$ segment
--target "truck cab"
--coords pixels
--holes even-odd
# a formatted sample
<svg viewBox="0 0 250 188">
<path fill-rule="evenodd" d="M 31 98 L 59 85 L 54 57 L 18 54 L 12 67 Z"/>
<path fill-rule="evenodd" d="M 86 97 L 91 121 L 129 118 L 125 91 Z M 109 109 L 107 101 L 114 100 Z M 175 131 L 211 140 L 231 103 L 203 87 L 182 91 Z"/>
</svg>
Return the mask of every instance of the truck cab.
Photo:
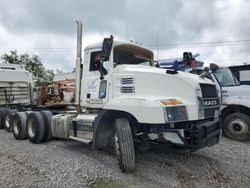
<svg viewBox="0 0 250 188">
<path fill-rule="evenodd" d="M 80 73 L 80 101 L 81 113 L 74 115 L 57 115 L 52 118 L 52 129 L 56 127 L 53 135 L 57 137 L 76 140 L 92 144 L 94 148 L 104 149 L 115 143 L 119 163 L 122 171 L 129 171 L 134 168 L 134 146 L 133 142 L 137 141 L 144 144 L 153 143 L 163 145 L 171 143 L 194 151 L 204 147 L 211 146 L 218 143 L 220 137 L 221 129 L 219 118 L 219 97 L 218 97 L 215 84 L 211 80 L 202 78 L 198 76 L 183 72 L 168 71 L 155 67 L 154 63 L 153 52 L 145 47 L 131 42 L 117 41 L 114 40 L 107 59 L 102 59 L 103 47 L 102 43 L 94 44 L 86 47 Z M 57 134 L 61 131 L 57 124 L 63 116 L 63 122 L 73 122 L 64 134 Z M 68 127 L 64 123 L 60 123 L 62 127 Z M 130 161 L 126 165 L 122 159 Z"/>
<path fill-rule="evenodd" d="M 221 117 L 223 125 L 224 132 L 226 136 L 232 139 L 243 141 L 248 141 L 250 138 L 250 95 L 249 97 L 250 91 L 250 86 L 246 85 L 241 85 L 234 75 L 232 73 L 230 69 L 225 67 L 219 67 L 213 71 L 209 70 L 212 79 L 221 93 L 221 99 L 222 103 L 221 108 Z"/>
</svg>

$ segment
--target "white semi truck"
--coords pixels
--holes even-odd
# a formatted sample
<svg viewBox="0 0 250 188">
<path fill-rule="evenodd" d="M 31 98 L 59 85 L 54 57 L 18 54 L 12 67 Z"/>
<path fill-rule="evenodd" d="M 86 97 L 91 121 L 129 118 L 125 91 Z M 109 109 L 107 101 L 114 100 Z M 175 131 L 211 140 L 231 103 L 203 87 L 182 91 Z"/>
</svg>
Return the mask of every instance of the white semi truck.
<svg viewBox="0 0 250 188">
<path fill-rule="evenodd" d="M 77 44 L 75 105 L 76 110 L 55 113 L 53 114 L 49 111 L 32 111 L 24 112 L 20 111 L 14 114 L 12 121 L 13 133 L 16 139 L 23 139 L 27 138 L 33 143 L 39 143 L 52 138 L 71 139 L 89 144 L 98 149 L 113 148 L 117 157 L 120 169 L 124 172 L 134 171 L 135 167 L 135 162 L 134 141 L 138 141 L 142 143 L 149 143 L 153 142 L 162 145 L 171 143 L 195 151 L 201 148 L 217 144 L 220 138 L 221 128 L 219 117 L 219 98 L 217 93 L 215 84 L 211 81 L 188 73 L 172 71 L 168 71 L 155 67 L 153 59 L 153 52 L 143 46 L 130 42 L 125 42 L 113 41 L 113 37 L 104 39 L 103 43 L 92 44 L 85 48 L 83 64 L 81 54 L 82 26 L 80 21 L 77 21 Z"/>
<path fill-rule="evenodd" d="M 221 117 L 224 133 L 228 137 L 235 140 L 244 141 L 250 141 L 250 86 L 246 85 L 240 85 L 239 81 L 235 77 L 232 73 L 229 68 L 223 67 L 219 67 L 213 64 L 214 70 L 208 69 L 206 70 L 208 73 L 207 77 L 209 77 L 213 80 L 221 94 L 221 103 L 222 101 L 221 110 Z M 199 68 L 195 68 L 190 72 L 195 72 L 200 73 L 202 72 Z"/>
<path fill-rule="evenodd" d="M 176 58 L 177 61 L 175 64 L 173 58 L 171 62 L 164 60 L 161 64 L 163 68 L 167 68 L 172 69 L 174 66 L 178 69 L 180 69 L 186 72 L 197 74 L 210 79 L 216 84 L 217 90 L 219 94 L 221 102 L 221 115 L 220 115 L 223 127 L 224 133 L 226 136 L 232 139 L 242 141 L 246 141 L 250 140 L 250 86 L 246 85 L 240 85 L 239 81 L 236 78 L 232 73 L 229 68 L 224 67 L 220 67 L 215 64 L 211 64 L 210 68 L 202 67 L 204 63 L 196 61 L 190 52 L 184 52 L 183 58 Z"/>
<path fill-rule="evenodd" d="M 10 120 L 11 120 L 10 116 L 15 112 L 19 110 L 27 109 L 31 110 L 36 108 L 34 104 L 33 89 L 33 82 L 32 75 L 28 70 L 27 72 L 23 66 L 24 65 L 12 64 L 0 63 L 0 128 L 6 128 L 7 131 L 11 131 Z"/>
</svg>

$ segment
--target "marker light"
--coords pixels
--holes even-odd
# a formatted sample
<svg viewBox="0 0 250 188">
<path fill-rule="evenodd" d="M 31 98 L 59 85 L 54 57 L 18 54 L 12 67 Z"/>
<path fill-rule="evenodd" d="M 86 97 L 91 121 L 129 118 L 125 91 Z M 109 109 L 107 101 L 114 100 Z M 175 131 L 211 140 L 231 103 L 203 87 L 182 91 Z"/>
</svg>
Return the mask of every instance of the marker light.
<svg viewBox="0 0 250 188">
<path fill-rule="evenodd" d="M 183 103 L 176 99 L 168 99 L 166 100 L 159 100 L 160 104 L 165 105 L 179 105 Z"/>
</svg>

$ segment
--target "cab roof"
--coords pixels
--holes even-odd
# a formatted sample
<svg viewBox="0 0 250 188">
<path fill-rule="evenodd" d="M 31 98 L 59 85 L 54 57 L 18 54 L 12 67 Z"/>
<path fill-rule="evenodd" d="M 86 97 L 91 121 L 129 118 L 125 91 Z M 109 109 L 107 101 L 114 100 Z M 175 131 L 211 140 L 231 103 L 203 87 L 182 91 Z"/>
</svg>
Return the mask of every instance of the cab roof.
<svg viewBox="0 0 250 188">
<path fill-rule="evenodd" d="M 140 48 L 142 50 L 148 51 L 151 55 L 153 58 L 153 52 L 149 49 L 140 44 L 134 42 L 126 41 L 122 41 L 114 40 L 113 43 L 113 47 L 124 46 L 129 46 L 127 47 L 131 46 L 129 47 Z M 97 42 L 99 43 L 95 43 L 87 46 L 84 51 L 99 50 L 103 47 L 102 46 L 103 42 Z"/>
</svg>

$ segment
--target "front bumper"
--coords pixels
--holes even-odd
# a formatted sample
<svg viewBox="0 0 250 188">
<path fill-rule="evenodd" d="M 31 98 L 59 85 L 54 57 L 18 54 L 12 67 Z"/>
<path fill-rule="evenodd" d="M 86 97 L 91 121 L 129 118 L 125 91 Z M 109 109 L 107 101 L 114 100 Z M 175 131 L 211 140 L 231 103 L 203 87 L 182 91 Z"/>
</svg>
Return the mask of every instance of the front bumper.
<svg viewBox="0 0 250 188">
<path fill-rule="evenodd" d="M 202 148 L 212 146 L 218 143 L 221 135 L 221 123 L 219 118 L 211 120 L 191 121 L 193 122 L 186 122 L 171 124 L 159 125 L 155 127 L 155 126 L 151 125 L 150 128 L 150 132 L 158 134 L 158 140 L 160 144 L 169 143 L 169 142 L 173 144 L 181 146 L 183 148 L 190 149 L 191 151 L 195 151 Z M 179 141 L 177 143 L 176 139 L 170 138 L 167 137 L 165 133 L 170 133 L 174 134 L 178 137 Z"/>
<path fill-rule="evenodd" d="M 193 139 L 191 143 L 192 143 L 191 145 L 189 144 L 190 149 L 193 151 L 195 151 L 201 148 L 209 146 L 209 147 L 214 145 L 218 143 L 221 135 L 222 128 L 221 123 L 219 118 L 215 119 L 216 120 L 200 123 L 201 124 L 196 124 L 195 129 L 193 132 L 193 136 L 191 138 Z"/>
</svg>

